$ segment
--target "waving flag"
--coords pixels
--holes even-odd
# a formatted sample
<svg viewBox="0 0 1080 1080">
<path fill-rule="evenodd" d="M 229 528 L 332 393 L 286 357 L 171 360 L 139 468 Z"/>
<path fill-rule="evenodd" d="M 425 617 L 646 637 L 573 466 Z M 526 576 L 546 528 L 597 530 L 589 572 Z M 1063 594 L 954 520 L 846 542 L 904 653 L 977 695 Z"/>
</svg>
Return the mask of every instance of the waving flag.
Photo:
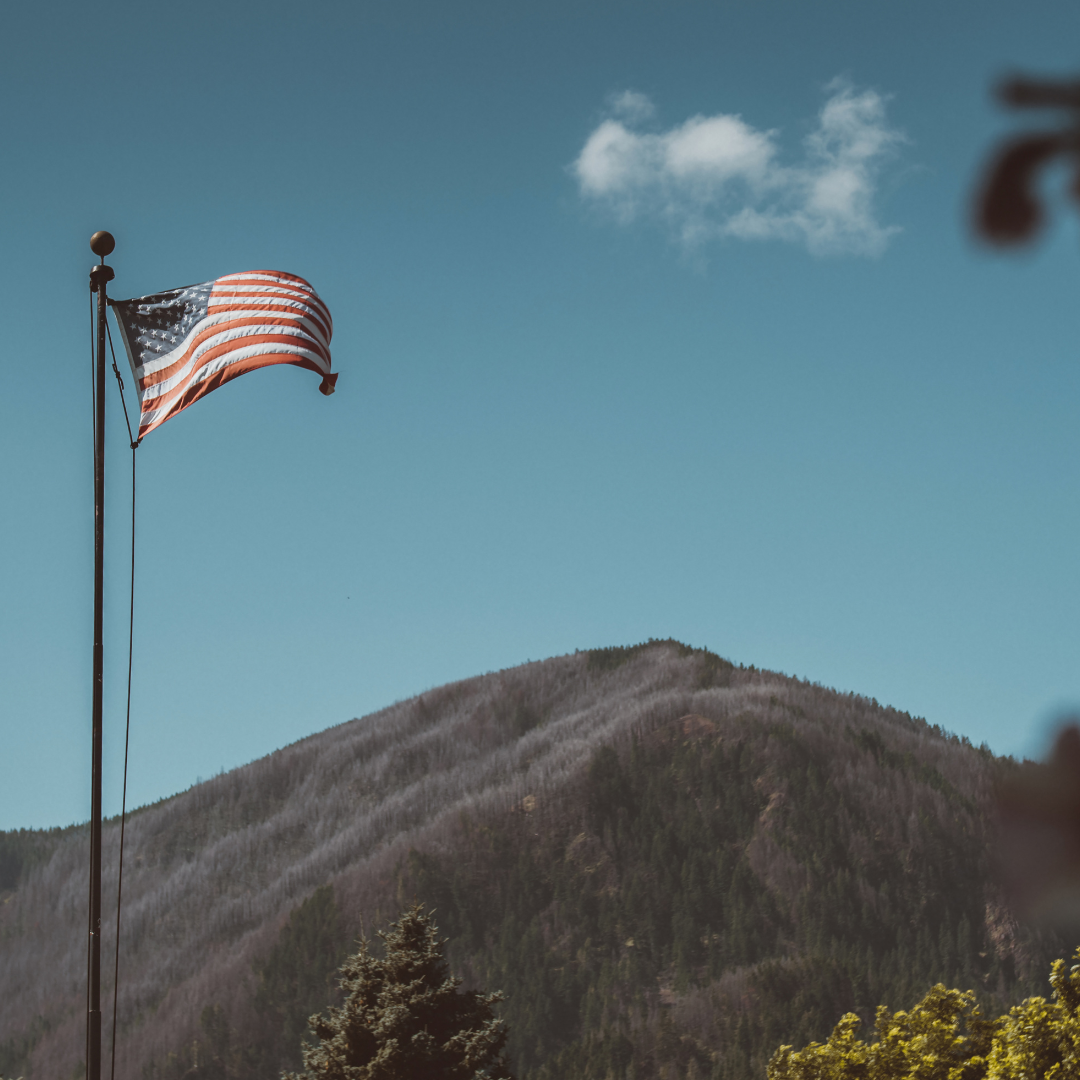
<svg viewBox="0 0 1080 1080">
<path fill-rule="evenodd" d="M 111 301 L 136 382 L 140 403 L 139 439 L 177 413 L 226 382 L 256 368 L 287 362 L 313 371 L 323 376 L 320 391 L 332 395 L 338 375 L 332 373 L 329 347 L 333 325 L 328 309 L 308 282 L 299 277 L 281 272 L 261 270 L 227 275 L 213 281 L 125 301 Z"/>
</svg>

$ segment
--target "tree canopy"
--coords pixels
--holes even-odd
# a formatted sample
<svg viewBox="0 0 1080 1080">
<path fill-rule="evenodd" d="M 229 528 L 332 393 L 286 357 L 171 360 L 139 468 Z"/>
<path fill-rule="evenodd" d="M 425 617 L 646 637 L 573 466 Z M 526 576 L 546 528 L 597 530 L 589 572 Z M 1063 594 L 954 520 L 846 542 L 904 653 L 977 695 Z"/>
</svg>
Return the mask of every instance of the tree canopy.
<svg viewBox="0 0 1080 1080">
<path fill-rule="evenodd" d="M 492 1008 L 502 995 L 459 990 L 461 979 L 451 975 L 431 916 L 418 903 L 404 913 L 386 934 L 379 933 L 384 945 L 384 957 L 375 956 L 367 939 L 361 939 L 359 950 L 342 964 L 340 986 L 346 998 L 342 1006 L 311 1017 L 310 1025 L 319 1042 L 303 1050 L 304 1070 L 298 1074 L 286 1074 L 286 1080 L 502 1080 L 514 1080 L 503 1053 L 508 1031 L 503 1022 L 495 1017 Z"/>
<path fill-rule="evenodd" d="M 800 1051 L 781 1045 L 768 1065 L 767 1080 L 1070 1080 L 1080 1075 L 1080 948 L 1073 957 L 1077 962 L 1067 972 L 1065 960 L 1054 961 L 1050 977 L 1053 998 L 1030 997 L 996 1020 L 985 1019 L 976 1005 L 973 991 L 950 990 L 938 983 L 912 1010 L 892 1013 L 883 1005 L 876 1010 L 875 1041 L 870 1044 L 856 1037 L 861 1021 L 851 1012 L 840 1019 L 826 1043 L 813 1042 Z"/>
</svg>

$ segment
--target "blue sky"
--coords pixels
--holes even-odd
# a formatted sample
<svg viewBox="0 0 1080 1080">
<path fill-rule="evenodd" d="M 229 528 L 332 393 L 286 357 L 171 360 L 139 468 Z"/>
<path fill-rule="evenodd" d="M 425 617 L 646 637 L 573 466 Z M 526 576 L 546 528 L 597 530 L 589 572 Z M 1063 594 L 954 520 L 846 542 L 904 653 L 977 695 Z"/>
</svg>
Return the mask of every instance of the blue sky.
<svg viewBox="0 0 1080 1080">
<path fill-rule="evenodd" d="M 397 3 L 8 4 L 2 16 L 9 50 L 0 78 L 5 257 L 0 272 L 7 327 L 0 423 L 4 524 L 0 537 L 1 827 L 62 825 L 88 817 L 92 564 L 87 237 L 101 227 L 116 234 L 114 297 L 130 297 L 264 266 L 307 276 L 334 312 L 338 394 L 323 399 L 312 374 L 285 366 L 244 376 L 151 433 L 141 449 L 130 802 L 147 803 L 296 739 L 444 682 L 572 650 L 672 636 L 732 658 L 878 698 L 1006 753 L 1039 753 L 1050 719 L 1080 702 L 1080 608 L 1078 228 L 1051 175 L 1052 229 L 1023 255 L 989 254 L 969 238 L 967 200 L 991 145 L 1019 122 L 995 106 L 989 89 L 1004 72 L 1074 73 L 1080 9 L 1051 1 L 1028 13 L 1006 3 Z M 105 811 L 120 809 L 129 460 L 114 390 L 109 396 Z"/>
</svg>

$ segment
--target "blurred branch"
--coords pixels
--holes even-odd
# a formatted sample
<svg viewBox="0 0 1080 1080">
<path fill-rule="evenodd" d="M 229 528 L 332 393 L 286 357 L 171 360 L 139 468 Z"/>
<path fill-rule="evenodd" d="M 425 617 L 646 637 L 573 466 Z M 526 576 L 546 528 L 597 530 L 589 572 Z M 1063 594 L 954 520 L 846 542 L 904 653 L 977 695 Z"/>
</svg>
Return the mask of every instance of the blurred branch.
<svg viewBox="0 0 1080 1080">
<path fill-rule="evenodd" d="M 1008 107 L 1066 110 L 1061 127 L 1009 139 L 998 148 L 985 172 L 975 209 L 975 229 L 984 239 L 1002 246 L 1016 245 L 1033 239 L 1045 219 L 1038 186 L 1041 170 L 1055 158 L 1070 157 L 1077 173 L 1069 190 L 1073 198 L 1080 201 L 1080 81 L 1041 81 L 1017 77 L 1003 82 L 997 90 L 997 97 Z"/>
</svg>

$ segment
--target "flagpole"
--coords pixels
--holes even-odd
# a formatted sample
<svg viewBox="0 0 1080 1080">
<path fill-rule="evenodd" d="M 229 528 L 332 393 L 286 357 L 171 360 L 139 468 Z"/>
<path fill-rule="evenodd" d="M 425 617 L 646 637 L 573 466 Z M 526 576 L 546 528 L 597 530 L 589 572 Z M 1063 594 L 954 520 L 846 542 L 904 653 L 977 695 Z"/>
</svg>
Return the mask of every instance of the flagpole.
<svg viewBox="0 0 1080 1080">
<path fill-rule="evenodd" d="M 95 385 L 94 500 L 95 558 L 93 673 L 92 702 L 92 767 L 88 987 L 87 1050 L 87 1080 L 101 1080 L 101 1011 L 100 1006 L 102 759 L 103 581 L 105 421 L 107 282 L 113 279 L 115 273 L 103 260 L 114 250 L 115 242 L 111 234 L 100 230 L 91 237 L 90 248 L 102 260 L 90 271 L 90 290 L 97 293 L 97 331 Z"/>
</svg>

